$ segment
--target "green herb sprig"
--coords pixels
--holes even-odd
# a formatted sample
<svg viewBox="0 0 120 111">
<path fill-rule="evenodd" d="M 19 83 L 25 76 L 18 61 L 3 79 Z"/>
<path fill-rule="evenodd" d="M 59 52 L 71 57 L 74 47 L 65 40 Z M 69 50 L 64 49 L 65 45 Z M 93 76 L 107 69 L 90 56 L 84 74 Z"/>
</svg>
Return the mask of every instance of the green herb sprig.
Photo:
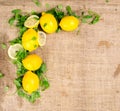
<svg viewBox="0 0 120 111">
<path fill-rule="evenodd" d="M 0 70 L 0 78 L 4 77 L 4 75 Z"/>
<path fill-rule="evenodd" d="M 81 14 L 80 18 L 82 22 L 82 23 L 95 24 L 98 22 L 99 22 L 100 18 L 100 15 L 93 11 L 90 10 L 89 9 L 87 13 L 83 12 Z"/>
<path fill-rule="evenodd" d="M 25 20 L 27 19 L 29 15 L 22 15 L 22 11 L 19 9 L 16 9 L 12 10 L 12 12 L 13 16 L 10 18 L 8 22 L 11 26 L 14 25 L 17 27 L 18 27 L 19 31 L 19 33 L 18 37 L 10 41 L 11 45 L 18 43 L 22 44 L 21 43 L 21 38 L 23 34 L 27 29 L 24 25 Z"/>
</svg>

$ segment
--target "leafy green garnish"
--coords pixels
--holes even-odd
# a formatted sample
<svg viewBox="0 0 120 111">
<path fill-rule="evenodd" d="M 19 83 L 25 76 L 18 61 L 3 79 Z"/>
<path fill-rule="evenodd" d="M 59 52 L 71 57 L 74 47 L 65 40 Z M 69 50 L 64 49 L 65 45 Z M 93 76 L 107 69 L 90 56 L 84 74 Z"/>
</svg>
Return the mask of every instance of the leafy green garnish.
<svg viewBox="0 0 120 111">
<path fill-rule="evenodd" d="M 72 11 L 70 6 L 66 6 L 66 10 L 68 15 L 72 15 L 73 12 Z"/>
<path fill-rule="evenodd" d="M 36 6 L 40 7 L 41 6 L 41 2 L 40 4 L 39 0 L 33 0 L 33 1 L 36 5 Z"/>
<path fill-rule="evenodd" d="M 0 78 L 4 77 L 4 74 L 0 72 Z"/>
<path fill-rule="evenodd" d="M 95 16 L 91 22 L 91 24 L 94 24 L 98 22 L 100 18 L 99 16 Z"/>
<path fill-rule="evenodd" d="M 22 80 L 23 76 L 21 76 L 19 77 L 14 80 L 14 84 L 16 85 L 17 89 L 20 89 L 22 86 Z"/>
<path fill-rule="evenodd" d="M 40 68 L 36 71 L 35 72 L 38 76 L 40 78 L 40 82 L 41 90 L 43 91 L 49 87 L 50 85 L 47 79 L 44 74 L 47 70 L 46 64 L 44 63 L 43 63 Z"/>
<path fill-rule="evenodd" d="M 9 19 L 9 21 L 8 21 L 10 25 L 14 25 L 19 28 L 19 36 L 11 41 L 10 42 L 12 46 L 13 44 L 20 43 L 21 44 L 21 38 L 23 34 L 28 29 L 24 26 L 24 23 L 25 21 L 28 18 L 28 15 L 23 15 L 21 14 L 21 10 L 19 9 L 12 10 L 13 16 Z M 16 22 L 15 21 L 16 21 Z M 15 23 L 15 24 L 14 24 Z"/>
<path fill-rule="evenodd" d="M 106 0 L 107 4 L 109 1 L 110 0 Z"/>
<path fill-rule="evenodd" d="M 21 62 L 17 60 L 16 59 L 13 63 L 17 66 L 17 75 L 19 76 L 23 76 L 24 74 L 27 70 L 26 70 Z"/>
<path fill-rule="evenodd" d="M 56 7 L 58 7 L 58 9 L 62 10 L 63 9 L 63 5 L 61 4 L 60 4 Z"/>
<path fill-rule="evenodd" d="M 10 25 L 13 25 L 15 20 L 15 17 L 14 16 L 10 18 L 8 22 Z"/>
<path fill-rule="evenodd" d="M 42 63 L 41 67 L 37 70 L 35 72 L 38 76 L 39 77 L 44 73 L 47 71 L 47 67 L 45 63 Z"/>
<path fill-rule="evenodd" d="M 61 30 L 61 28 L 59 26 L 56 31 L 56 33 L 60 32 Z"/>
<path fill-rule="evenodd" d="M 18 15 L 22 12 L 21 11 L 20 9 L 16 9 L 12 10 L 13 15 L 14 13 L 13 17 L 10 18 L 8 22 L 9 22 L 10 25 L 13 25 L 16 19 L 17 20 L 18 19 L 20 15 Z"/>
<path fill-rule="evenodd" d="M 9 86 L 5 86 L 4 90 L 6 93 L 9 89 Z"/>
<path fill-rule="evenodd" d="M 41 90 L 43 91 L 49 87 L 50 85 L 47 79 L 43 73 L 40 77 L 40 82 Z"/>
<path fill-rule="evenodd" d="M 23 33 L 27 30 L 27 28 L 23 26 L 24 27 L 20 27 L 19 36 L 20 37 L 22 37 Z"/>
<path fill-rule="evenodd" d="M 45 4 L 46 8 L 50 8 L 50 4 L 47 3 Z"/>
<path fill-rule="evenodd" d="M 21 10 L 19 9 L 16 9 L 12 10 L 12 13 L 16 15 L 17 14 L 21 13 Z"/>
<path fill-rule="evenodd" d="M 72 11 L 71 7 L 70 6 L 66 6 L 66 8 L 67 14 L 71 16 L 71 15 L 76 17 L 79 18 L 81 17 L 77 15 L 76 14 L 76 13 Z"/>
<path fill-rule="evenodd" d="M 29 53 L 27 50 L 23 49 L 21 50 L 19 50 L 16 55 L 16 58 L 18 58 L 14 61 L 13 62 L 17 67 L 17 75 L 20 76 L 24 75 L 24 73 L 28 70 L 26 69 L 25 69 L 22 63 L 22 61 Z"/>
<path fill-rule="evenodd" d="M 23 49 L 21 50 L 19 50 L 16 55 L 17 60 L 21 62 L 29 53 L 27 50 Z"/>
<path fill-rule="evenodd" d="M 25 98 L 30 102 L 34 103 L 36 100 L 36 99 L 40 97 L 40 92 L 39 91 L 35 91 L 30 95 L 29 95 L 24 91 L 21 89 L 20 88 L 17 92 L 20 97 L 24 97 Z"/>
<path fill-rule="evenodd" d="M 97 13 L 90 10 L 86 13 L 88 14 L 85 14 L 85 12 L 82 12 L 81 15 L 81 19 L 82 23 L 94 24 L 98 22 L 100 18 L 100 17 Z"/>
<path fill-rule="evenodd" d="M 6 49 L 7 47 L 5 43 L 1 43 L 1 45 L 2 49 Z"/>
<path fill-rule="evenodd" d="M 64 12 L 60 9 L 57 7 L 59 6 L 56 7 L 51 9 L 47 11 L 46 12 L 46 13 L 50 13 L 53 14 L 57 21 L 60 22 L 61 19 L 65 16 Z"/>
<path fill-rule="evenodd" d="M 10 44 L 13 45 L 17 43 L 21 43 L 20 44 L 22 43 L 21 37 L 18 37 L 10 41 Z"/>
<path fill-rule="evenodd" d="M 31 15 L 36 15 L 40 17 L 41 15 L 41 13 L 37 12 L 33 10 L 32 12 L 31 10 Z"/>
</svg>

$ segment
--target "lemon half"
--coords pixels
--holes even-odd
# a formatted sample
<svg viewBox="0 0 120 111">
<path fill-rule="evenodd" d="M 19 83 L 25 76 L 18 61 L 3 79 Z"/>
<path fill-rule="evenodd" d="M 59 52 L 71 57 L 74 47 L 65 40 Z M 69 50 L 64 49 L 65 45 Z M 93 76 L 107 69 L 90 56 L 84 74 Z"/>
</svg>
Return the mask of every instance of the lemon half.
<svg viewBox="0 0 120 111">
<path fill-rule="evenodd" d="M 22 49 L 23 49 L 22 45 L 20 44 L 13 44 L 15 45 L 11 45 L 8 49 L 8 56 L 12 59 L 17 59 L 16 56 L 17 52 Z"/>
<path fill-rule="evenodd" d="M 24 26 L 28 28 L 33 28 L 38 26 L 39 22 L 39 16 L 35 15 L 31 15 L 31 16 L 27 18 L 28 19 L 24 22 Z"/>
<path fill-rule="evenodd" d="M 46 34 L 42 31 L 38 31 L 38 42 L 41 47 L 45 45 L 46 43 Z"/>
</svg>

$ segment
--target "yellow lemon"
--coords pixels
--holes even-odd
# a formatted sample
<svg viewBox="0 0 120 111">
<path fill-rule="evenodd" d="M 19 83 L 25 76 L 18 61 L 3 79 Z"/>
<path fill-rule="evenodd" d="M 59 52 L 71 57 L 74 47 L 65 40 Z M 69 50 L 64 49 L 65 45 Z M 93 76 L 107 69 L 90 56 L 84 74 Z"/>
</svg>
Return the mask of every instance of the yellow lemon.
<svg viewBox="0 0 120 111">
<path fill-rule="evenodd" d="M 31 54 L 29 55 L 22 60 L 23 65 L 27 70 L 34 71 L 40 68 L 40 67 L 43 62 L 42 58 L 39 56 L 35 54 Z"/>
<path fill-rule="evenodd" d="M 79 19 L 75 18 L 77 17 L 71 16 L 66 16 L 62 18 L 60 22 L 60 24 L 59 24 L 62 29 L 62 30 L 67 31 L 72 31 L 76 29 L 79 25 Z"/>
<path fill-rule="evenodd" d="M 33 29 L 29 29 L 25 32 L 24 33 L 22 37 L 22 44 L 24 48 L 25 49 L 29 51 L 31 51 L 35 50 L 38 46 L 38 36 L 37 32 Z"/>
<path fill-rule="evenodd" d="M 22 85 L 24 90 L 28 92 L 30 94 L 34 91 L 38 90 L 39 89 L 39 85 L 40 81 L 38 76 L 34 73 L 30 71 L 27 71 L 24 75 L 22 81 Z"/>
<path fill-rule="evenodd" d="M 55 18 L 52 14 L 47 13 L 43 13 L 41 17 L 40 18 L 40 25 L 45 32 L 48 33 L 53 33 L 57 30 L 58 26 L 57 22 Z"/>
</svg>

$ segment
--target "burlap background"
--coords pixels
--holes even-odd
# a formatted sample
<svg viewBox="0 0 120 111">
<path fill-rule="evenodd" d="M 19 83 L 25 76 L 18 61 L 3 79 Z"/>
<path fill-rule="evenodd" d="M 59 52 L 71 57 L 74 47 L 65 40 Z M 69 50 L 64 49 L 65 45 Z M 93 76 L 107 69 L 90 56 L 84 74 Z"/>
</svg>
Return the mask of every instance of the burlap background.
<svg viewBox="0 0 120 111">
<path fill-rule="evenodd" d="M 120 111 L 120 74 L 119 76 L 120 68 L 120 13 L 120 0 L 111 0 L 107 3 L 103 0 L 41 0 L 42 4 L 42 7 L 38 7 L 30 0 L 0 0 L 0 42 L 5 42 L 9 47 L 8 41 L 16 37 L 17 37 L 17 29 L 14 27 L 9 27 L 8 20 L 12 15 L 10 11 L 17 8 L 21 9 L 25 12 L 30 12 L 33 10 L 38 11 L 42 11 L 46 10 L 45 5 L 48 2 L 52 8 L 58 4 L 69 5 L 71 5 L 72 9 L 79 13 L 80 9 L 91 9 L 97 12 L 102 16 L 100 22 L 94 25 L 90 25 L 82 24 L 80 27 L 80 32 L 77 36 L 77 31 L 71 32 L 63 32 L 52 34 L 47 35 L 47 41 L 46 45 L 43 50 L 39 49 L 36 52 L 43 57 L 47 64 L 48 70 L 46 74 L 49 79 L 51 86 L 50 88 L 41 94 L 41 98 L 37 100 L 33 105 L 22 98 L 18 97 L 17 94 L 13 94 L 16 89 L 13 81 L 16 76 L 15 71 L 15 66 L 11 62 L 7 54 L 7 50 L 0 49 L 0 70 L 5 74 L 4 78 L 0 79 L 0 111 Z M 9 86 L 9 89 L 6 93 L 4 90 L 5 86 Z"/>
</svg>

